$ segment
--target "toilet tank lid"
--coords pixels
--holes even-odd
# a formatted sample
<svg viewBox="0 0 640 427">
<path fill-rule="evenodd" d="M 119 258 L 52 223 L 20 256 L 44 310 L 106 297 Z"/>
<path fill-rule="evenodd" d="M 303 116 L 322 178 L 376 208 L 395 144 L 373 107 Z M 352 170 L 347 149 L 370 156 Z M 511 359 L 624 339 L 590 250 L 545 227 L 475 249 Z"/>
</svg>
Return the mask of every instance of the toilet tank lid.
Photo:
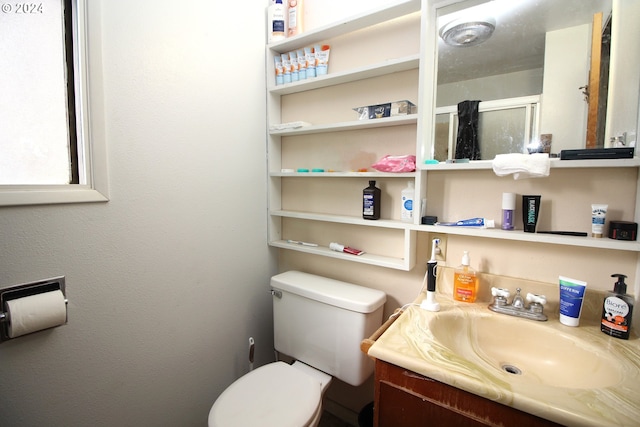
<svg viewBox="0 0 640 427">
<path fill-rule="evenodd" d="M 386 294 L 382 291 L 324 277 L 298 271 L 288 271 L 271 277 L 271 287 L 345 309 L 362 313 L 371 313 L 383 305 L 386 300 Z"/>
</svg>

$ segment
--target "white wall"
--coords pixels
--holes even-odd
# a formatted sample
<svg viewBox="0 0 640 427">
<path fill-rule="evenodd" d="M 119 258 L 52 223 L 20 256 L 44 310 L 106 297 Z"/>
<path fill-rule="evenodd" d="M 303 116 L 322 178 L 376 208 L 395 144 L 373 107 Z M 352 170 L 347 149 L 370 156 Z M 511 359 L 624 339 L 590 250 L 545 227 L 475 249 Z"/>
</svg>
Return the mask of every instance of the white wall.
<svg viewBox="0 0 640 427">
<path fill-rule="evenodd" d="M 257 340 L 256 366 L 272 359 L 271 297 L 268 292 L 268 277 L 275 272 L 275 259 L 266 246 L 264 7 L 244 7 L 240 15 L 228 2 L 196 0 L 185 3 L 168 1 L 90 0 L 90 7 L 102 18 L 103 70 L 91 70 L 93 78 L 103 74 L 106 139 L 109 153 L 110 202 L 103 204 L 2 208 L 0 212 L 0 287 L 64 274 L 67 278 L 69 325 L 0 344 L 0 380 L 3 390 L 0 400 L 0 424 L 10 426 L 203 426 L 212 402 L 229 383 L 248 370 L 248 336 Z M 100 45 L 90 45 L 93 54 L 100 52 Z M 93 32 L 100 30 L 95 21 L 91 25 Z"/>
<path fill-rule="evenodd" d="M 437 92 L 436 106 L 441 107 L 455 105 L 464 100 L 478 100 L 487 101 L 532 95 L 538 95 L 542 93 L 543 75 L 543 69 L 533 69 L 522 71 L 481 78 L 460 82 L 438 85 Z"/>
</svg>

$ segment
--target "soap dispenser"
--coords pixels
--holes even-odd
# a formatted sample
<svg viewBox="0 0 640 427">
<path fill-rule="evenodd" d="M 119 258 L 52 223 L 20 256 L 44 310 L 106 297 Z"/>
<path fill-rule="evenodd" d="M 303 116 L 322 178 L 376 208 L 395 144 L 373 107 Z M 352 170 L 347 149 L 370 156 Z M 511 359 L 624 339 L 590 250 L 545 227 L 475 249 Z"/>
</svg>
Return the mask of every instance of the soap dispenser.
<svg viewBox="0 0 640 427">
<path fill-rule="evenodd" d="M 470 257 L 468 251 L 464 251 L 461 263 L 461 265 L 456 268 L 454 272 L 454 281 L 453 298 L 458 301 L 473 302 L 476 300 L 478 288 L 478 278 L 475 271 L 470 266 Z"/>
<path fill-rule="evenodd" d="M 610 336 L 622 339 L 628 339 L 630 334 L 634 299 L 626 293 L 627 286 L 625 282 L 626 275 L 620 274 L 614 274 L 610 277 L 616 277 L 617 281 L 615 282 L 613 291 L 608 293 L 604 300 L 601 323 L 601 331 Z"/>
</svg>

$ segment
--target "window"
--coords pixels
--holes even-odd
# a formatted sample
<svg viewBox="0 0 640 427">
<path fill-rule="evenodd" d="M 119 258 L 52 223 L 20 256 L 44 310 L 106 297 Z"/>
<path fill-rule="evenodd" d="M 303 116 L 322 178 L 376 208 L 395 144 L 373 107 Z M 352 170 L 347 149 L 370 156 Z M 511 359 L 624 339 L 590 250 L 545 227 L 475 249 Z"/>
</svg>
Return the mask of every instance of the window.
<svg viewBox="0 0 640 427">
<path fill-rule="evenodd" d="M 518 152 L 527 153 L 529 148 L 538 148 L 539 143 L 538 138 L 539 109 L 540 98 L 537 94 L 532 96 L 480 102 L 479 109 L 478 138 L 480 142 L 480 158 L 484 160 L 492 160 L 497 154 Z M 458 124 L 457 105 L 436 108 L 435 136 L 433 158 L 440 161 L 454 158 Z"/>
<path fill-rule="evenodd" d="M 86 0 L 43 0 L 36 3 L 0 3 L 0 65 L 3 77 L 0 81 L 0 144 L 0 205 L 9 205 L 106 201 L 106 161 L 103 141 L 90 120 L 101 112 L 101 92 L 98 84 L 88 85 L 88 68 L 90 64 L 99 66 L 99 50 L 88 57 L 87 44 L 96 41 L 100 31 L 88 32 L 89 12 L 85 6 Z"/>
</svg>

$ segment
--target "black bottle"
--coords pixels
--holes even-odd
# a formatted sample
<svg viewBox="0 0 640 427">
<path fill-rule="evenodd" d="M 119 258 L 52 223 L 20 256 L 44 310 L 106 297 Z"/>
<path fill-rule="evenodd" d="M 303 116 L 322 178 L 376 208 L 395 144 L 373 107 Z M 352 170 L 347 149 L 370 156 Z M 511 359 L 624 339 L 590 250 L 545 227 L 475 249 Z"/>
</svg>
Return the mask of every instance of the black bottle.
<svg viewBox="0 0 640 427">
<path fill-rule="evenodd" d="M 608 292 L 603 304 L 601 327 L 602 332 L 613 337 L 623 339 L 629 339 L 632 320 L 634 298 L 626 293 L 626 285 L 625 280 L 626 276 L 622 274 L 614 274 L 610 277 L 617 277 L 613 292 Z"/>
<path fill-rule="evenodd" d="M 376 182 L 377 181 L 371 180 L 369 182 L 369 186 L 363 190 L 363 218 L 365 219 L 376 220 L 380 218 L 380 208 L 381 190 L 375 186 Z"/>
</svg>

